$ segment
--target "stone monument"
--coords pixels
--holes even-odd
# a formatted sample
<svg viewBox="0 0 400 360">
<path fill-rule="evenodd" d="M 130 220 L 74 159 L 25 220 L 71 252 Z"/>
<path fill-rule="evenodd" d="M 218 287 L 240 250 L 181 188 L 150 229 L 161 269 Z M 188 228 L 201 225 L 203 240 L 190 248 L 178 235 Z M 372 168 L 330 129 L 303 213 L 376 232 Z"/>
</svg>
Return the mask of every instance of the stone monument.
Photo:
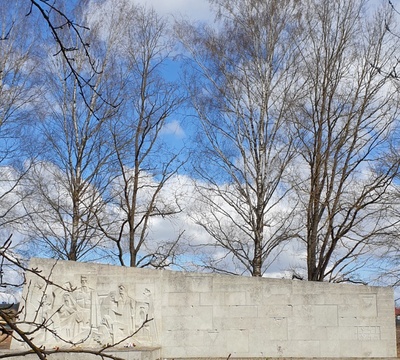
<svg viewBox="0 0 400 360">
<path fill-rule="evenodd" d="M 159 349 L 158 357 L 167 359 L 192 358 L 283 358 L 334 358 L 355 357 L 370 358 L 375 357 L 388 358 L 396 356 L 396 342 L 393 293 L 390 288 L 258 278 L 139 269 L 96 264 L 37 259 L 32 259 L 30 267 L 42 270 L 41 275 L 52 282 L 47 282 L 33 275 L 28 277 L 24 290 L 22 303 L 27 320 L 47 321 L 49 328 L 36 333 L 35 343 L 52 347 L 67 347 L 76 346 L 92 348 L 115 344 L 115 349 L 130 347 L 150 347 Z M 13 341 L 12 348 L 20 348 L 24 345 Z"/>
</svg>

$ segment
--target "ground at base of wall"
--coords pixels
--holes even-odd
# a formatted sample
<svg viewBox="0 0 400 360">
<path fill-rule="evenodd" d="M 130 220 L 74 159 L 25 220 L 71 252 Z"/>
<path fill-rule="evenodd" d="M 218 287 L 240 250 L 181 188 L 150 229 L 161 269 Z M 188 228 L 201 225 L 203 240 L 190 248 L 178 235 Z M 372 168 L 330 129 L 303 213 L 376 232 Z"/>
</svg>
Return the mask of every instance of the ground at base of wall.
<svg viewBox="0 0 400 360">
<path fill-rule="evenodd" d="M 11 336 L 5 336 L 0 335 L 0 350 L 6 350 L 10 349 Z M 397 348 L 397 358 L 400 358 L 400 326 L 397 326 L 396 329 Z"/>
</svg>

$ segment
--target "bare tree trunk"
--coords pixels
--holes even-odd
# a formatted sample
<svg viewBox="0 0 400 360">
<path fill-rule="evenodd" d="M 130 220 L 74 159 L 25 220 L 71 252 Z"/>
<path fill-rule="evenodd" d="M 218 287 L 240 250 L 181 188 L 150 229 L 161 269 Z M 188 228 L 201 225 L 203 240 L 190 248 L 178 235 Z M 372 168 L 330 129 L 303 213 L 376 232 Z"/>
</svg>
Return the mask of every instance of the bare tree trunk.
<svg viewBox="0 0 400 360">
<path fill-rule="evenodd" d="M 395 44 L 388 45 L 387 21 L 391 18 L 386 8 L 374 15 L 367 15 L 366 3 L 338 0 L 323 2 L 310 0 L 302 18 L 304 35 L 299 63 L 304 82 L 302 101 L 293 107 L 296 133 L 300 140 L 296 188 L 301 190 L 299 200 L 305 207 L 299 214 L 307 213 L 307 219 L 302 237 L 307 247 L 307 279 L 314 281 L 332 281 L 359 280 L 351 269 L 358 269 L 357 261 L 361 264 L 368 258 L 367 249 L 371 249 L 385 226 L 379 224 L 380 211 L 386 211 L 383 197 L 397 171 L 398 164 L 383 170 L 379 165 L 382 159 L 386 157 L 394 134 L 397 130 L 398 96 L 395 88 L 390 86 L 389 79 L 382 76 L 377 69 L 378 64 L 387 64 L 394 60 Z"/>
<path fill-rule="evenodd" d="M 296 49 L 293 42 L 294 38 L 289 29 L 296 29 L 301 8 L 291 1 L 254 1 L 250 2 L 218 0 L 211 2 L 215 5 L 220 31 L 208 27 L 200 28 L 184 22 L 177 26 L 177 33 L 190 55 L 186 84 L 190 93 L 192 104 L 200 120 L 198 141 L 194 158 L 195 176 L 201 179 L 197 185 L 199 207 L 193 210 L 193 218 L 215 241 L 204 245 L 205 252 L 208 246 L 222 254 L 217 258 L 210 251 L 210 261 L 204 265 L 216 271 L 262 276 L 284 244 L 293 235 L 291 209 L 285 209 L 281 205 L 290 192 L 290 186 L 283 186 L 286 172 L 293 156 L 293 140 L 287 130 L 288 107 L 296 96 L 296 73 L 294 69 L 296 58 Z"/>
<path fill-rule="evenodd" d="M 40 133 L 40 138 L 35 140 L 41 161 L 33 164 L 29 177 L 28 185 L 34 189 L 35 193 L 25 205 L 31 219 L 25 231 L 35 246 L 36 252 L 44 251 L 53 257 L 70 260 L 97 259 L 108 255 L 104 245 L 104 237 L 98 228 L 96 218 L 103 205 L 101 198 L 105 190 L 109 176 L 105 168 L 111 152 L 107 145 L 109 138 L 106 133 L 115 110 L 111 104 L 113 98 L 109 96 L 110 104 L 105 101 L 107 94 L 115 84 L 112 75 L 113 54 L 110 43 L 103 43 L 99 25 L 93 24 L 90 32 L 72 40 L 68 31 L 63 39 L 63 32 L 59 32 L 59 40 L 74 49 L 74 69 L 76 76 L 72 76 L 70 65 L 65 57 L 50 58 L 46 68 L 47 80 L 45 85 L 46 95 L 43 99 L 43 111 L 44 119 L 35 131 L 35 136 Z M 88 63 L 86 43 L 90 43 L 93 54 L 97 56 L 96 70 Z M 82 86 L 83 78 L 76 78 L 82 72 L 91 78 L 90 85 Z M 84 9 L 80 8 L 78 2 L 76 18 L 85 18 Z"/>
<path fill-rule="evenodd" d="M 125 52 L 120 55 L 125 67 L 122 71 L 120 81 L 127 84 L 121 91 L 121 109 L 111 128 L 112 146 L 114 153 L 114 165 L 112 174 L 115 180 L 111 183 L 109 197 L 106 201 L 108 205 L 120 208 L 122 212 L 101 225 L 104 235 L 115 244 L 119 260 L 122 265 L 127 264 L 132 267 L 143 266 L 165 267 L 172 263 L 178 247 L 176 240 L 180 238 L 181 233 L 177 234 L 176 239 L 156 239 L 149 236 L 152 218 L 161 218 L 166 219 L 181 211 L 178 200 L 174 203 L 166 203 L 162 194 L 168 183 L 182 165 L 182 159 L 178 152 L 170 151 L 162 138 L 162 130 L 170 118 L 182 101 L 177 84 L 166 80 L 160 70 L 166 62 L 172 49 L 172 43 L 167 33 L 167 23 L 152 10 L 127 3 L 115 10 L 113 29 L 126 39 Z"/>
</svg>

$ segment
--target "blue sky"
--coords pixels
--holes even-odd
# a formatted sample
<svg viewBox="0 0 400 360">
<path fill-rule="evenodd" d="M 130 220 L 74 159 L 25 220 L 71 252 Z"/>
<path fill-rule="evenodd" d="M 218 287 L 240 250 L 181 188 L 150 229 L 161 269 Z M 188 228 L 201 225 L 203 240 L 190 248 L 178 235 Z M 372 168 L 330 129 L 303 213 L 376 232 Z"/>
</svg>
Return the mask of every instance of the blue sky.
<svg viewBox="0 0 400 360">
<path fill-rule="evenodd" d="M 160 15 L 178 17 L 182 16 L 201 21 L 212 21 L 212 15 L 209 8 L 209 4 L 207 0 L 130 0 L 137 3 L 153 7 Z M 185 229 L 189 238 L 202 240 L 202 243 L 207 236 L 199 228 L 190 223 L 184 215 L 179 214 L 174 218 L 172 222 L 161 220 L 154 224 L 153 233 L 155 238 L 160 238 L 173 237 L 178 229 Z M 177 114 L 170 119 L 164 130 L 164 135 L 166 141 L 179 147 L 182 142 L 189 141 L 190 131 L 185 125 L 183 129 L 179 127 L 179 121 L 185 122 L 187 118 L 181 117 L 181 114 Z M 290 244 L 280 258 L 280 261 L 272 266 L 268 275 L 282 276 L 282 270 L 292 266 L 293 262 L 304 256 L 296 246 L 298 244 Z M 177 188 L 185 188 L 178 180 L 189 183 L 186 186 L 187 192 L 191 193 L 193 190 L 190 183 L 190 179 L 186 178 L 184 174 L 181 179 L 177 179 L 169 186 L 165 188 L 166 198 L 175 192 Z M 168 66 L 169 77 L 174 77 L 178 70 L 177 64 Z M 371 0 L 371 4 L 377 4 L 380 0 Z M 400 0 L 396 0 L 395 3 L 399 4 Z M 188 132 L 185 135 L 184 131 Z"/>
</svg>

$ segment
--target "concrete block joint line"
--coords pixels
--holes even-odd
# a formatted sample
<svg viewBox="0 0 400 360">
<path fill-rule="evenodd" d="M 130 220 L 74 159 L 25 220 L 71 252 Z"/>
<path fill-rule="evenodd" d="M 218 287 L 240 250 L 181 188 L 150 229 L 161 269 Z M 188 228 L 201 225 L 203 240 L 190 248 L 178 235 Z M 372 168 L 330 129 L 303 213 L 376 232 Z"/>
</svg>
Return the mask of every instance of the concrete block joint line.
<svg viewBox="0 0 400 360">
<path fill-rule="evenodd" d="M 87 349 L 93 349 L 115 344 L 111 351 L 128 360 L 185 359 L 282 359 L 376 359 L 396 358 L 396 339 L 393 292 L 391 288 L 259 278 L 127 268 L 106 265 L 60 261 L 45 259 L 32 259 L 30 267 L 41 269 L 43 274 L 62 287 L 46 285 L 45 281 L 32 275 L 28 280 L 23 292 L 24 310 L 27 320 L 35 318 L 52 319 L 46 330 L 39 331 L 35 337 L 35 343 L 51 348 L 57 347 L 65 349 L 73 343 Z M 24 350 L 24 344 L 12 340 L 11 351 Z M 64 353 L 63 358 L 67 359 L 70 355 Z M 30 330 L 28 325 L 24 331 Z"/>
</svg>

